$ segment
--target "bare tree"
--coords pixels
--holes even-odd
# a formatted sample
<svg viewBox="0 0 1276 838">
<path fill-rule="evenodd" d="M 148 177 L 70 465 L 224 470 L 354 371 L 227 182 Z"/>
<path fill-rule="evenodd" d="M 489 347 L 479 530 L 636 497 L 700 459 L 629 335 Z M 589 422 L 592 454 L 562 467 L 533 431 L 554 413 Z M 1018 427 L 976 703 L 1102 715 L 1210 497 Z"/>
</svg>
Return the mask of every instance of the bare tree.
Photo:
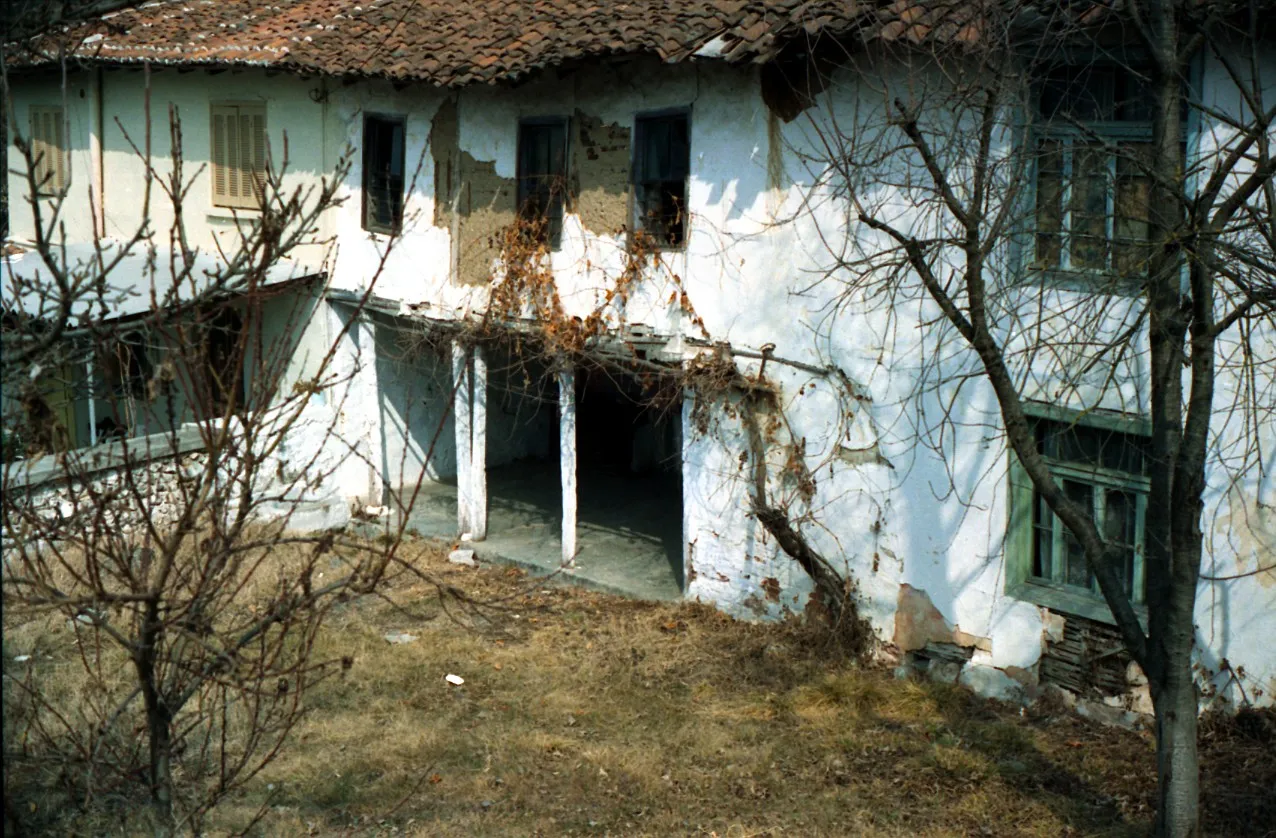
<svg viewBox="0 0 1276 838">
<path fill-rule="evenodd" d="M 12 123 L 36 225 L 29 253 L 4 276 L 4 390 L 25 395 L 6 402 L 8 440 L 1 477 L 6 628 L 69 625 L 82 679 L 71 693 L 43 679 L 37 666 L 6 679 L 6 772 L 18 764 L 59 779 L 86 805 L 114 797 L 132 800 L 141 784 L 161 835 L 191 824 L 271 761 L 305 711 L 306 690 L 351 662 L 317 659 L 314 640 L 334 605 L 380 589 L 392 569 L 408 567 L 399 554 L 406 513 L 388 537 L 371 542 L 299 519 L 318 505 L 346 502 L 324 494 L 344 465 L 365 455 L 342 436 L 342 413 L 357 364 L 341 354 L 344 340 L 376 283 L 370 282 L 345 326 L 326 319 L 323 276 L 289 261 L 303 245 L 320 245 L 321 216 L 336 205 L 347 162 L 311 185 L 286 189 L 287 145 L 243 177 L 256 199 L 256 213 L 237 224 L 235 237 L 212 252 L 190 243 L 183 209 L 193 180 L 208 173 L 182 159 L 182 123 L 172 108 L 166 154 L 152 154 L 152 136 L 127 136 L 145 172 L 145 198 L 136 232 L 119 242 L 68 243 L 61 215 L 69 189 L 44 199 L 56 170 Z M 88 399 L 90 448 L 76 449 L 63 412 L 52 409 L 53 393 Z M 156 230 L 150 202 L 165 202 L 173 222 Z"/>
<path fill-rule="evenodd" d="M 1276 284 L 1272 84 L 1263 4 L 1132 0 L 1126 4 L 924 3 L 884 32 L 876 19 L 856 48 L 842 48 L 825 106 L 805 112 L 816 150 L 809 158 L 819 195 L 844 199 L 845 217 L 820 230 L 835 260 L 826 281 L 843 283 L 843 304 L 896 310 L 919 305 L 927 362 L 919 385 L 932 395 L 945 390 L 943 415 L 923 417 L 919 434 L 929 440 L 957 421 L 953 407 L 980 380 L 992 390 L 1007 444 L 1035 495 L 1062 524 L 1082 582 L 1092 574 L 1131 655 L 1147 674 L 1157 721 L 1158 835 L 1198 834 L 1197 688 L 1193 674 L 1194 614 L 1203 556 L 1202 516 L 1208 468 L 1223 468 L 1234 482 L 1261 468 L 1260 430 L 1272 410 L 1269 351 Z M 1149 434 L 1140 455 L 1148 482 L 1141 577 L 1131 572 L 1134 538 L 1052 474 L 1042 427 L 1028 406 L 1031 399 L 1071 403 L 1084 412 L 1106 407 L 1145 415 Z M 1245 428 L 1247 443 L 1223 448 L 1217 426 L 1215 387 L 1224 378 L 1238 395 L 1227 424 Z M 1229 98 L 1203 95 L 1197 72 L 1204 62 L 1227 81 Z M 1190 146 L 1185 125 L 1199 126 Z M 1145 625 L 1131 599 L 1147 609 Z M 1076 430 L 1064 421 L 1057 434 Z"/>
</svg>

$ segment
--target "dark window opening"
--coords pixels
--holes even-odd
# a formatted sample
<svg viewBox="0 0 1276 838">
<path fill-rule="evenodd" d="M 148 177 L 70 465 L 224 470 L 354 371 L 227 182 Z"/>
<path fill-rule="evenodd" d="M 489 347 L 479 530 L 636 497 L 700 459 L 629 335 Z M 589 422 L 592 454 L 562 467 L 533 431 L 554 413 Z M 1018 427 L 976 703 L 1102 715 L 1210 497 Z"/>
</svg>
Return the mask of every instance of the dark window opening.
<svg viewBox="0 0 1276 838">
<path fill-rule="evenodd" d="M 537 241 L 546 242 L 553 250 L 561 247 L 564 205 L 567 180 L 567 121 L 563 119 L 526 120 L 519 125 L 518 149 L 517 196 L 519 217 Z"/>
<path fill-rule="evenodd" d="M 238 310 L 224 306 L 201 324 L 204 330 L 204 376 L 207 386 L 199 396 L 205 400 L 205 418 L 223 416 L 229 410 L 236 413 L 243 408 L 246 397 L 243 365 L 247 342 L 244 330 L 244 319 Z"/>
<path fill-rule="evenodd" d="M 403 206 L 405 125 L 403 119 L 369 116 L 364 121 L 363 178 L 363 227 L 371 232 L 396 233 L 401 228 Z"/>
<path fill-rule="evenodd" d="M 636 121 L 634 180 L 635 208 L 635 227 L 650 236 L 658 246 L 680 248 L 685 243 L 687 224 L 687 186 L 690 164 L 689 125 L 688 114 L 680 114 L 640 117 Z"/>
</svg>

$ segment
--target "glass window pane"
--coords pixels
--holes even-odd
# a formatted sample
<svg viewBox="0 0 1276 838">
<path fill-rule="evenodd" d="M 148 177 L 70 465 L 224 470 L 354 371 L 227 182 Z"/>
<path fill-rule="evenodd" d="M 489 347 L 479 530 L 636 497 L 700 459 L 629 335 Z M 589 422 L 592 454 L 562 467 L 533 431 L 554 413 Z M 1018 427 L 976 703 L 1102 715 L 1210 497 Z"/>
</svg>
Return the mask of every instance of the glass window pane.
<svg viewBox="0 0 1276 838">
<path fill-rule="evenodd" d="M 1146 153 L 1148 146 L 1144 144 L 1129 144 L 1129 156 L 1122 156 L 1117 158 L 1117 177 L 1114 201 L 1114 266 L 1122 275 L 1138 275 L 1146 272 L 1146 266 L 1150 251 L 1148 244 L 1149 234 L 1150 179 L 1145 176 L 1143 167 L 1139 165 L 1139 155 Z"/>
<path fill-rule="evenodd" d="M 1053 527 L 1054 517 L 1039 494 L 1034 493 L 1033 518 L 1034 550 L 1032 576 L 1046 580 L 1053 579 Z"/>
<path fill-rule="evenodd" d="M 1041 267 L 1054 267 L 1059 265 L 1061 252 L 1060 239 L 1063 216 L 1063 144 L 1056 140 L 1045 140 L 1040 143 L 1037 164 L 1036 197 L 1036 264 Z"/>
<path fill-rule="evenodd" d="M 1123 546 L 1123 565 L 1120 571 L 1125 591 L 1128 597 L 1133 589 L 1135 548 L 1136 498 L 1131 492 L 1119 490 L 1109 490 L 1105 493 L 1104 528 L 1104 537 L 1109 543 Z"/>
<path fill-rule="evenodd" d="M 1108 155 L 1102 149 L 1081 147 L 1073 150 L 1070 212 L 1071 254 L 1072 266 L 1076 268 L 1101 269 L 1107 267 L 1107 231 Z"/>
<path fill-rule="evenodd" d="M 1089 569 L 1085 561 L 1084 550 L 1079 542 L 1065 526 L 1064 549 L 1064 580 L 1067 584 L 1080 587 L 1091 587 L 1091 578 Z M 1093 517 L 1094 486 L 1077 481 L 1064 480 L 1063 485 L 1064 495 L 1087 512 L 1088 516 Z"/>
</svg>

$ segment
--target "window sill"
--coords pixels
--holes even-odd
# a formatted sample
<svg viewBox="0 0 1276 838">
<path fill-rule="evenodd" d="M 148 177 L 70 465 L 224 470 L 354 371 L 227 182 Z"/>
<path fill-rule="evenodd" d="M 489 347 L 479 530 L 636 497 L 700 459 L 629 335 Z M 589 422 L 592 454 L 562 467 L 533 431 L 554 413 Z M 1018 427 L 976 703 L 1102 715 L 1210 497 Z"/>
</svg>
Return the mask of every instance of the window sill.
<svg viewBox="0 0 1276 838">
<path fill-rule="evenodd" d="M 214 206 L 206 210 L 206 217 L 210 220 L 239 222 L 248 221 L 255 221 L 261 218 L 261 210 L 232 208 L 228 207 Z"/>
<path fill-rule="evenodd" d="M 1144 280 L 1140 278 L 1124 277 L 1103 271 L 1048 268 L 1030 266 L 1024 270 L 1024 284 L 1040 285 L 1058 289 L 1082 292 L 1101 293 L 1115 296 L 1130 297 L 1138 297 L 1143 293 Z"/>
<path fill-rule="evenodd" d="M 1008 596 L 1034 604 L 1062 614 L 1082 617 L 1109 625 L 1115 625 L 1115 621 L 1106 602 L 1096 595 L 1092 596 L 1030 581 L 1018 584 L 1007 589 Z M 1147 616 L 1145 606 L 1135 606 L 1135 612 L 1141 624 L 1146 630 Z"/>
</svg>

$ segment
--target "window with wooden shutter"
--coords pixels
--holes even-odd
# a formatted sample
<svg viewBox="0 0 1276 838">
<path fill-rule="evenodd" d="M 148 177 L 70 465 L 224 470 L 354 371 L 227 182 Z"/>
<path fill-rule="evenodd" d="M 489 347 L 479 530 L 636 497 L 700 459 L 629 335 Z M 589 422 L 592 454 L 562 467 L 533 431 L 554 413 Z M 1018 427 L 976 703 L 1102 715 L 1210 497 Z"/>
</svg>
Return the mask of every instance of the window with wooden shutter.
<svg viewBox="0 0 1276 838">
<path fill-rule="evenodd" d="M 257 104 L 218 104 L 211 107 L 211 140 L 213 205 L 246 209 L 258 209 L 266 169 L 265 106 Z"/>
<path fill-rule="evenodd" d="M 31 121 L 31 146 L 36 182 L 36 195 L 41 196 L 60 196 L 65 190 L 68 176 L 66 128 L 63 108 L 56 106 L 33 106 L 30 111 Z"/>
</svg>

